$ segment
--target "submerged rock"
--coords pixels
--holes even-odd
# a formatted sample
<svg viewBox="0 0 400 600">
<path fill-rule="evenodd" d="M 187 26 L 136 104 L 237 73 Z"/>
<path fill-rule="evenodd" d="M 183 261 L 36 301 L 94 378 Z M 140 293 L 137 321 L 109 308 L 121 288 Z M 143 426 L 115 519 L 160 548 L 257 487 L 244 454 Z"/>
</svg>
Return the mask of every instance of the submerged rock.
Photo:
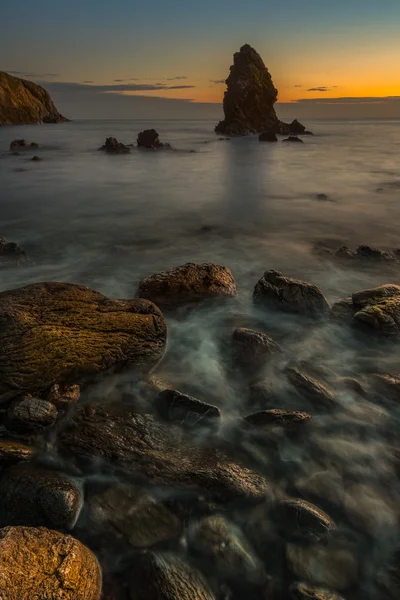
<svg viewBox="0 0 400 600">
<path fill-rule="evenodd" d="M 76 413 L 60 437 L 62 448 L 70 454 L 104 461 L 110 466 L 156 485 L 164 485 L 187 489 L 200 489 L 214 495 L 228 499 L 244 499 L 253 500 L 262 499 L 270 490 L 269 484 L 263 476 L 248 468 L 234 457 L 228 449 L 224 450 L 213 445 L 208 438 L 203 441 L 196 441 L 191 433 L 170 423 L 164 423 L 147 414 L 138 414 L 127 407 L 104 407 L 94 406 L 78 407 Z"/>
<path fill-rule="evenodd" d="M 337 407 L 337 399 L 336 395 L 329 385 L 322 382 L 311 374 L 302 369 L 292 366 L 288 366 L 285 370 L 288 379 L 298 392 L 312 403 L 316 409 L 329 410 Z"/>
<path fill-rule="evenodd" d="M 302 539 L 311 542 L 317 542 L 326 538 L 330 533 L 336 529 L 335 523 L 329 516 L 316 506 L 302 499 L 288 499 L 281 502 L 277 509 L 277 513 L 280 524 L 285 531 L 288 537 L 295 539 Z"/>
<path fill-rule="evenodd" d="M 330 309 L 329 305 L 322 292 L 318 287 L 312 284 L 283 276 L 280 272 L 273 270 L 265 272 L 263 276 L 256 285 L 253 294 L 253 302 L 258 305 L 270 309 L 296 313 L 314 317 L 323 315 L 328 313 Z"/>
<path fill-rule="evenodd" d="M 135 559 L 131 569 L 131 575 L 130 596 L 131 600 L 216 600 L 203 574 L 176 555 L 168 553 L 146 553 Z"/>
<path fill-rule="evenodd" d="M 290 135 L 289 137 L 283 140 L 283 142 L 288 142 L 301 143 L 305 143 L 300 138 L 294 135 Z"/>
<path fill-rule="evenodd" d="M 178 423 L 185 427 L 191 428 L 196 427 L 215 429 L 219 427 L 221 413 L 217 407 L 210 405 L 190 396 L 181 393 L 175 390 L 166 389 L 159 394 L 155 400 L 155 406 L 159 414 L 164 420 Z"/>
<path fill-rule="evenodd" d="M 333 591 L 322 588 L 315 587 L 307 583 L 296 583 L 291 586 L 289 591 L 291 600 L 345 600 L 334 591 Z"/>
<path fill-rule="evenodd" d="M 0 403 L 18 395 L 46 391 L 55 381 L 62 383 L 76 382 L 118 368 L 134 368 L 146 371 L 156 364 L 163 355 L 166 342 L 166 323 L 158 308 L 148 301 L 139 299 L 127 300 L 112 300 L 86 287 L 65 283 L 40 283 L 0 293 Z"/>
<path fill-rule="evenodd" d="M 154 129 L 149 129 L 143 131 L 138 134 L 137 143 L 138 147 L 142 147 L 152 149 L 171 148 L 170 144 L 161 143 L 158 132 Z"/>
<path fill-rule="evenodd" d="M 20 248 L 17 244 L 13 242 L 9 242 L 4 238 L 0 236 L 0 266 L 18 266 L 23 265 L 29 263 L 25 251 Z"/>
<path fill-rule="evenodd" d="M 245 417 L 244 420 L 246 425 L 256 430 L 264 430 L 273 427 L 282 427 L 286 429 L 296 428 L 300 425 L 304 425 L 312 419 L 311 415 L 305 412 L 299 411 L 276 409 L 270 409 L 251 414 Z"/>
<path fill-rule="evenodd" d="M 159 272 L 145 278 L 139 283 L 138 296 L 150 300 L 162 308 L 168 308 L 209 299 L 221 299 L 234 297 L 236 293 L 236 285 L 231 272 L 227 267 L 214 264 L 204 264 L 189 263 L 163 272 Z"/>
<path fill-rule="evenodd" d="M 189 547 L 199 555 L 205 565 L 205 572 L 216 572 L 218 576 L 230 580 L 254 584 L 261 584 L 267 579 L 263 564 L 240 529 L 221 515 L 213 515 L 205 517 L 196 523 L 189 525 L 187 536 Z"/>
<path fill-rule="evenodd" d="M 117 542 L 136 548 L 147 548 L 166 541 L 179 537 L 182 527 L 179 519 L 167 508 L 159 502 L 144 489 L 130 485 L 116 484 L 105 491 L 90 498 L 88 514 L 91 528 L 110 544 Z"/>
<path fill-rule="evenodd" d="M 56 407 L 48 401 L 28 396 L 25 396 L 13 402 L 7 413 L 7 427 L 11 430 L 26 432 L 35 432 L 49 427 L 55 423 L 58 415 Z"/>
<path fill-rule="evenodd" d="M 282 348 L 271 338 L 267 334 L 246 328 L 238 328 L 233 332 L 232 341 L 232 348 L 234 363 L 241 368 L 248 372 L 255 373 L 259 371 L 265 364 L 268 359 L 277 354 L 283 353 Z"/>
<path fill-rule="evenodd" d="M 112 137 L 108 137 L 105 142 L 105 144 L 98 149 L 113 154 L 123 154 L 130 153 L 130 148 L 117 140 L 116 138 Z"/>
<path fill-rule="evenodd" d="M 294 120 L 290 125 L 279 121 L 274 109 L 274 105 L 277 100 L 278 92 L 274 85 L 270 74 L 259 54 L 250 45 L 246 44 L 234 55 L 234 63 L 230 69 L 230 73 L 226 81 L 227 89 L 224 96 L 223 105 L 225 118 L 215 128 L 216 133 L 224 135 L 244 135 L 250 133 L 275 133 L 290 134 L 293 127 L 293 133 L 297 132 L 302 125 Z"/>
<path fill-rule="evenodd" d="M 44 526 L 56 529 L 70 530 L 74 527 L 83 504 L 83 493 L 81 487 L 64 475 L 27 463 L 16 465 L 5 471 L 0 480 L 0 524 L 5 525 Z"/>
<path fill-rule="evenodd" d="M 36 162 L 42 161 L 42 159 L 38 156 L 35 155 L 31 160 L 31 161 Z"/>
<path fill-rule="evenodd" d="M 24 150 L 31 149 L 31 150 L 39 148 L 39 144 L 38 144 L 34 142 L 29 143 L 24 139 L 14 139 L 10 144 L 10 151 L 14 152 L 22 149 Z"/>
<path fill-rule="evenodd" d="M 43 528 L 15 527 L 8 527 L 0 531 L 0 588 L 4 600 L 31 600 L 35 599 L 74 600 L 100 600 L 101 592 L 101 571 L 95 556 L 82 544 L 70 536 Z"/>
</svg>

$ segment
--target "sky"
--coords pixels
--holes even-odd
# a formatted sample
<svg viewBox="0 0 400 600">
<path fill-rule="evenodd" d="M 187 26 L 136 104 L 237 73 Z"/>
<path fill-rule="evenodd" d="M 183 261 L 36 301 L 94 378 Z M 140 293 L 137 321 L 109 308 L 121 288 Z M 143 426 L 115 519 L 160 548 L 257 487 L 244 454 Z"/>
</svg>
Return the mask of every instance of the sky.
<svg viewBox="0 0 400 600">
<path fill-rule="evenodd" d="M 51 93 L 59 109 L 72 118 L 148 118 L 156 113 L 161 117 L 219 115 L 232 55 L 245 43 L 249 43 L 261 54 L 279 92 L 277 111 L 281 117 L 400 117 L 400 0 L 177 0 L 68 0 L 18 0 L 18 2 L 0 2 L 0 70 L 42 83 Z"/>
</svg>

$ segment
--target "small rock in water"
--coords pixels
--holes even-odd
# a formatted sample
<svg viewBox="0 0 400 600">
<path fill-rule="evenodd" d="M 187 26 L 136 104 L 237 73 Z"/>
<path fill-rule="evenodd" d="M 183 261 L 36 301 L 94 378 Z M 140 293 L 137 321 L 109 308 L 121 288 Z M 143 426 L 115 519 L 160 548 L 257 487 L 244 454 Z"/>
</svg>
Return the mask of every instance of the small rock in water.
<svg viewBox="0 0 400 600">
<path fill-rule="evenodd" d="M 38 162 L 42 160 L 39 156 L 35 155 L 31 160 L 31 161 L 36 162 Z"/>
<path fill-rule="evenodd" d="M 288 379 L 300 394 L 310 401 L 316 409 L 329 410 L 337 407 L 337 400 L 336 395 L 330 386 L 320 381 L 309 373 L 296 367 L 288 366 L 285 370 Z"/>
<path fill-rule="evenodd" d="M 99 149 L 111 154 L 123 154 L 130 153 L 130 148 L 123 144 L 113 137 L 107 137 L 105 144 L 101 147 Z"/>
<path fill-rule="evenodd" d="M 305 424 L 311 420 L 311 415 L 305 412 L 279 409 L 270 409 L 251 414 L 245 417 L 244 420 L 247 425 L 255 429 L 267 429 L 273 427 L 293 428 Z"/>
<path fill-rule="evenodd" d="M 256 285 L 253 294 L 253 302 L 265 308 L 280 310 L 287 312 L 298 313 L 309 316 L 320 316 L 328 313 L 330 309 L 329 305 L 322 292 L 318 287 L 312 284 L 283 276 L 280 272 L 273 270 L 266 272 Z"/>
<path fill-rule="evenodd" d="M 131 570 L 130 600 L 216 600 L 203 574 L 177 555 L 170 553 L 155 553 L 151 552 L 135 557 Z"/>
<path fill-rule="evenodd" d="M 320 193 L 316 195 L 316 199 L 320 201 L 329 201 L 330 199 L 328 195 L 323 193 Z"/>
<path fill-rule="evenodd" d="M 149 129 L 143 131 L 138 134 L 137 143 L 138 147 L 142 147 L 152 149 L 171 148 L 170 144 L 161 143 L 158 132 L 154 129 Z"/>
<path fill-rule="evenodd" d="M 83 504 L 83 493 L 81 487 L 69 478 L 56 472 L 39 467 L 29 463 L 15 465 L 4 472 L 0 480 L 0 524 L 5 525 L 44 526 L 56 529 L 72 530 L 77 520 Z"/>
<path fill-rule="evenodd" d="M 260 142 L 277 142 L 278 140 L 276 133 L 273 131 L 265 131 L 260 134 L 258 139 L 259 139 Z"/>
<path fill-rule="evenodd" d="M 357 255 L 346 246 L 342 246 L 336 251 L 334 256 L 339 259 L 346 259 L 344 260 L 350 259 L 354 259 Z"/>
<path fill-rule="evenodd" d="M 329 516 L 316 506 L 302 499 L 288 499 L 282 501 L 277 508 L 277 515 L 280 525 L 285 531 L 287 536 L 292 539 L 302 539 L 311 542 L 317 542 L 327 537 L 330 533 L 336 529 L 335 523 Z"/>
<path fill-rule="evenodd" d="M 268 359 L 274 355 L 283 353 L 282 348 L 271 338 L 267 334 L 246 328 L 238 328 L 233 332 L 232 341 L 232 348 L 234 363 L 245 370 L 252 372 L 258 372 L 265 364 Z"/>
<path fill-rule="evenodd" d="M 50 389 L 46 397 L 46 400 L 60 408 L 62 408 L 72 404 L 76 404 L 79 400 L 80 396 L 80 386 L 76 384 L 72 385 L 66 385 L 55 383 Z"/>
<path fill-rule="evenodd" d="M 287 142 L 304 143 L 299 137 L 292 135 L 289 136 L 289 137 L 283 140 L 283 142 Z"/>
<path fill-rule="evenodd" d="M 163 419 L 181 424 L 186 427 L 203 427 L 215 429 L 219 427 L 220 417 L 220 410 L 216 407 L 205 403 L 197 399 L 174 390 L 166 390 L 161 392 L 155 400 L 155 406 L 158 412 Z"/>
<path fill-rule="evenodd" d="M 69 600 L 100 600 L 101 594 L 101 570 L 95 557 L 89 549 L 69 535 L 65 535 L 42 527 L 38 528 L 24 527 L 9 527 L 0 530 L 0 591 L 4 600 L 32 600 L 36 599 Z"/>
<path fill-rule="evenodd" d="M 29 144 L 23 139 L 16 139 L 11 142 L 10 147 L 10 151 L 17 151 L 21 149 L 25 150 L 28 149 L 37 149 L 39 148 L 39 144 L 33 142 Z"/>
<path fill-rule="evenodd" d="M 47 428 L 55 423 L 58 415 L 56 407 L 51 403 L 41 399 L 28 396 L 15 400 L 8 410 L 7 417 L 7 425 L 8 429 L 18 431 L 35 431 Z"/>
<path fill-rule="evenodd" d="M 393 253 L 370 247 L 371 246 L 361 245 L 356 250 L 356 257 L 362 259 L 376 260 L 380 260 L 389 261 L 394 259 Z"/>
</svg>

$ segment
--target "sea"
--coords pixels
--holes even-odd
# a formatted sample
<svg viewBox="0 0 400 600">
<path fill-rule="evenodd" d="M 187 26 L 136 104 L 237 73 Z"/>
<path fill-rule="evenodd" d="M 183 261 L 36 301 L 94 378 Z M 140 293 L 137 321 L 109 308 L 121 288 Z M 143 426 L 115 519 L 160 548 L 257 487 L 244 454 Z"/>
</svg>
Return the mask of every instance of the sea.
<svg viewBox="0 0 400 600">
<path fill-rule="evenodd" d="M 325 246 L 334 252 L 344 244 L 354 251 L 360 244 L 386 249 L 400 248 L 400 121 L 310 120 L 305 124 L 315 135 L 303 137 L 304 143 L 259 143 L 257 136 L 222 139 L 213 132 L 215 123 L 207 120 L 151 120 L 75 121 L 64 124 L 0 128 L 0 235 L 22 246 L 32 263 L 26 267 L 1 269 L 0 291 L 40 281 L 63 281 L 86 285 L 114 298 L 133 298 L 142 277 L 188 262 L 211 262 L 229 266 L 237 283 L 238 296 L 234 306 L 189 313 L 186 318 L 167 318 L 169 334 L 167 361 L 160 370 L 180 390 L 220 405 L 225 421 L 248 413 L 243 392 L 234 387 L 220 361 L 220 319 L 249 325 L 264 318 L 252 306 L 252 291 L 265 271 L 272 269 L 319 286 L 330 303 L 361 289 L 388 283 L 400 284 L 400 266 L 389 263 L 340 262 L 315 251 Z M 278 448 L 281 465 L 275 484 L 282 495 L 320 483 L 337 510 L 337 496 L 346 516 L 340 544 L 309 566 L 308 578 L 323 586 L 343 591 L 346 598 L 387 598 L 374 588 L 375 574 L 400 543 L 400 485 L 394 473 L 390 450 L 398 438 L 399 410 L 362 399 L 348 390 L 339 397 L 343 408 L 336 416 L 317 414 L 314 421 L 318 426 L 306 444 L 287 443 Z M 276 313 L 263 321 L 264 329 L 281 340 L 290 339 L 287 359 L 321 365 L 340 375 L 355 378 L 367 371 L 400 373 L 400 348 L 353 340 L 351 335 L 328 325 L 319 329 Z M 133 148 L 129 154 L 112 156 L 98 150 L 109 135 L 126 144 L 135 144 L 138 132 L 153 127 L 173 149 L 156 151 Z M 9 151 L 10 141 L 20 138 L 39 144 L 39 149 L 14 156 Z M 283 408 L 314 411 L 312 405 L 289 390 Z M 278 386 L 285 386 L 283 371 L 268 374 Z M 390 423 L 391 441 L 383 437 L 379 424 Z M 40 156 L 41 162 L 31 162 L 32 155 Z"/>
</svg>

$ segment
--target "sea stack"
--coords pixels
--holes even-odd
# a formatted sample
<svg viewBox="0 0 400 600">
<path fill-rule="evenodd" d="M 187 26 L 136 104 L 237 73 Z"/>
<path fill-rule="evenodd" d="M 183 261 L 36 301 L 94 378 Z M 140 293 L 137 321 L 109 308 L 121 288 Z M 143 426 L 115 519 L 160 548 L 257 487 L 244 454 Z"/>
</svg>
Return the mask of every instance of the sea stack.
<svg viewBox="0 0 400 600">
<path fill-rule="evenodd" d="M 42 87 L 34 82 L 18 78 L 0 71 L 0 126 L 7 125 L 32 124 L 43 123 L 59 123 L 69 121 L 63 115 L 59 113 L 51 98 L 49 93 Z"/>
<path fill-rule="evenodd" d="M 277 100 L 278 92 L 273 83 L 271 76 L 262 59 L 255 49 L 247 44 L 240 48 L 240 51 L 234 54 L 234 62 L 230 69 L 230 73 L 226 81 L 227 89 L 224 96 L 223 105 L 225 118 L 215 128 L 216 133 L 231 136 L 265 132 L 288 135 L 305 133 L 307 129 L 296 120 L 291 124 L 284 123 L 279 120 L 274 109 L 274 105 Z"/>
</svg>

